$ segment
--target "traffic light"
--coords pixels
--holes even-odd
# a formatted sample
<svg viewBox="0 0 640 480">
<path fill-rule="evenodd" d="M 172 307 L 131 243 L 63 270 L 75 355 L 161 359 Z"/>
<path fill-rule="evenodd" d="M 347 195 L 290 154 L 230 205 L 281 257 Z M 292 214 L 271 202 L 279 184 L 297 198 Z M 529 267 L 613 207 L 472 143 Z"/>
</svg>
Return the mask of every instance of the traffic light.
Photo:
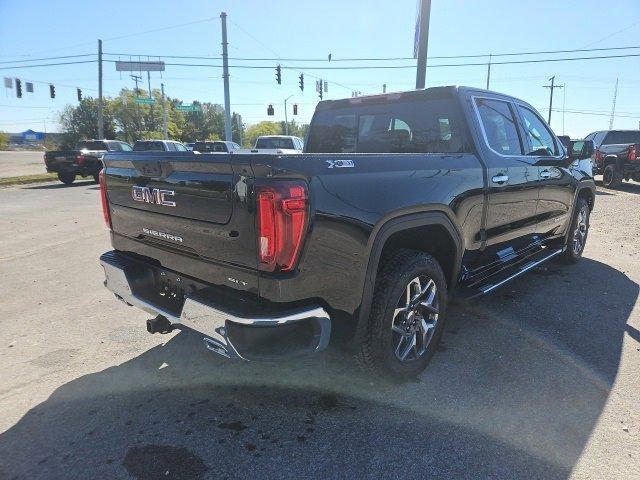
<svg viewBox="0 0 640 480">
<path fill-rule="evenodd" d="M 274 109 L 272 104 L 269 104 L 268 107 L 267 112 L 268 116 L 273 116 L 274 114 Z"/>
<path fill-rule="evenodd" d="M 80 103 L 82 100 L 82 90 L 79 88 L 77 88 L 77 98 Z"/>
<path fill-rule="evenodd" d="M 304 91 L 304 75 L 301 73 L 299 77 L 299 87 L 301 91 Z"/>
<path fill-rule="evenodd" d="M 276 80 L 279 85 L 281 84 L 281 66 L 279 65 L 277 65 L 276 70 Z"/>
<path fill-rule="evenodd" d="M 16 88 L 16 94 L 17 98 L 22 98 L 22 84 L 21 80 L 16 78 L 15 80 Z"/>
<path fill-rule="evenodd" d="M 52 84 L 49 85 L 50 91 L 50 98 L 54 99 L 55 97 L 55 86 Z"/>
<path fill-rule="evenodd" d="M 323 98 L 323 81 L 321 80 L 317 80 L 316 83 L 316 91 L 318 92 L 320 100 L 324 99 Z"/>
<path fill-rule="evenodd" d="M 298 106 L 297 104 L 293 104 L 293 115 L 297 115 L 298 113 Z"/>
</svg>

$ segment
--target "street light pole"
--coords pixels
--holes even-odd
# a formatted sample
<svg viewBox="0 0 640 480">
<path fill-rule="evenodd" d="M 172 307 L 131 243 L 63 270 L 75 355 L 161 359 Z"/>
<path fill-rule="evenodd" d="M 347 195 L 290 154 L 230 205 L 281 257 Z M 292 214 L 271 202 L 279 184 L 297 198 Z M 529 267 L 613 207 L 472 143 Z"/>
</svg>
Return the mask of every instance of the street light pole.
<svg viewBox="0 0 640 480">
<path fill-rule="evenodd" d="M 291 95 L 285 99 L 284 102 L 285 122 L 285 135 L 289 135 L 287 111 L 287 102 L 291 97 L 292 99 L 293 95 Z"/>
<path fill-rule="evenodd" d="M 428 42 L 431 0 L 420 0 L 420 14 L 418 28 L 417 68 L 416 79 L 416 89 L 421 89 L 425 88 Z"/>
<path fill-rule="evenodd" d="M 225 113 L 225 141 L 232 141 L 231 115 L 230 110 L 229 76 L 228 55 L 227 29 L 226 20 L 227 14 L 222 11 L 220 15 L 222 28 L 222 46 L 223 68 L 224 93 Z"/>
<path fill-rule="evenodd" d="M 168 124 L 167 113 L 167 108 L 165 98 L 164 84 L 162 82 L 161 84 L 162 105 L 163 107 L 163 136 L 165 140 L 168 139 L 168 127 L 167 122 Z"/>
<path fill-rule="evenodd" d="M 104 139 L 103 111 L 103 82 L 102 59 L 102 41 L 100 38 L 98 41 L 98 77 L 99 82 L 98 89 L 98 135 L 99 139 Z"/>
</svg>

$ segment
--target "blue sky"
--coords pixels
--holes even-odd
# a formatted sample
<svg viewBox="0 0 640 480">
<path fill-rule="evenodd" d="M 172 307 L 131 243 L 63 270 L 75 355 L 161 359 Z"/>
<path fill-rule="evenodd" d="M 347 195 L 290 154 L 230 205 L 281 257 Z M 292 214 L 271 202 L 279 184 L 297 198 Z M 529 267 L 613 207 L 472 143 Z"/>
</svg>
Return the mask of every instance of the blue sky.
<svg viewBox="0 0 640 480">
<path fill-rule="evenodd" d="M 351 0 L 279 1 L 236 0 L 232 1 L 58 1 L 0 0 L 0 63 L 0 67 L 13 66 L 9 61 L 97 52 L 97 38 L 104 39 L 104 52 L 121 54 L 120 59 L 129 59 L 129 55 L 165 55 L 220 56 L 220 11 L 228 13 L 229 51 L 230 57 L 325 59 L 330 52 L 333 59 L 373 57 L 412 57 L 416 0 L 397 0 L 393 2 Z M 640 46 L 640 1 L 632 0 L 591 1 L 571 2 L 546 1 L 522 2 L 499 0 L 432 0 L 429 56 L 465 55 L 588 48 Z M 549 90 L 542 87 L 553 74 L 565 90 L 555 90 L 554 107 L 588 113 L 564 113 L 564 132 L 576 138 L 608 126 L 616 76 L 619 80 L 615 128 L 637 128 L 640 117 L 640 57 L 600 60 L 492 66 L 491 88 L 527 100 L 547 116 Z M 380 70 L 312 70 L 308 67 L 351 66 L 354 62 L 279 61 L 298 70 L 283 70 L 283 85 L 275 84 L 275 61 L 231 61 L 231 65 L 266 65 L 267 69 L 231 69 L 231 109 L 241 114 L 245 123 L 284 118 L 282 100 L 292 94 L 291 103 L 299 103 L 298 121 L 309 121 L 318 100 L 313 75 L 330 81 L 326 98 L 350 97 L 352 90 L 378 94 L 385 82 L 389 91 L 412 89 L 415 83 L 415 68 Z M 68 103 L 76 103 L 76 87 L 81 87 L 85 96 L 97 96 L 97 63 L 22 69 L 0 68 L 0 76 L 35 81 L 35 92 L 17 100 L 13 91 L 0 92 L 0 130 L 16 132 L 31 129 L 55 131 L 58 112 Z M 188 102 L 195 99 L 223 104 L 223 87 L 220 68 L 168 66 L 161 79 L 158 73 L 152 74 L 152 88 L 164 82 L 167 93 Z M 454 84 L 485 87 L 486 65 L 461 67 L 434 67 L 427 70 L 427 86 Z M 133 87 L 132 79 L 115 71 L 114 63 L 105 63 L 105 95 L 114 95 L 123 87 Z M 526 56 L 531 59 L 632 53 L 640 54 L 640 49 L 576 54 Z M 560 134 L 563 130 L 563 114 L 553 111 L 552 126 Z M 484 58 L 451 60 L 433 59 L 428 63 L 486 62 Z M 171 62 L 220 64 L 220 60 L 164 60 Z M 58 98 L 50 100 L 47 83 L 55 83 Z M 305 71 L 305 92 L 298 89 L 298 74 Z M 267 103 L 275 105 L 276 117 L 266 117 Z M 414 65 L 412 60 L 383 63 L 389 65 Z M 368 66 L 375 62 L 358 62 Z"/>
</svg>

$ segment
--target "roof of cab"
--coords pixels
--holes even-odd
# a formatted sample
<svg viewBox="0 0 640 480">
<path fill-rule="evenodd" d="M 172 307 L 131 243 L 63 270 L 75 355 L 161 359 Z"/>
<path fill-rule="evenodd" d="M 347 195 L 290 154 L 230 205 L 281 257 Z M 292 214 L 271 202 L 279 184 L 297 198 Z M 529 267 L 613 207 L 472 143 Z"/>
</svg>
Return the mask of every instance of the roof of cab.
<svg viewBox="0 0 640 480">
<path fill-rule="evenodd" d="M 334 100 L 327 100 L 319 102 L 316 108 L 318 110 L 324 110 L 364 104 L 386 103 L 386 102 L 399 100 L 452 98 L 458 94 L 468 92 L 476 94 L 487 94 L 513 99 L 514 97 L 497 92 L 473 87 L 449 85 L 429 88 L 387 93 Z"/>
</svg>

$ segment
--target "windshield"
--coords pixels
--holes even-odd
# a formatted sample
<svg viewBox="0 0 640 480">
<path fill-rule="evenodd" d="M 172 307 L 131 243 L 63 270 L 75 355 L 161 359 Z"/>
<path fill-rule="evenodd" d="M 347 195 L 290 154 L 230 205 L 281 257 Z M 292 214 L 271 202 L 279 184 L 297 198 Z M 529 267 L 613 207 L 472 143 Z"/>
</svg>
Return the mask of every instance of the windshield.
<svg viewBox="0 0 640 480">
<path fill-rule="evenodd" d="M 640 143 L 640 130 L 636 131 L 613 131 L 609 132 L 603 142 L 603 145 L 618 144 L 623 144 Z"/>
<path fill-rule="evenodd" d="M 255 148 L 260 149 L 295 149 L 293 142 L 291 138 L 273 137 L 262 137 L 257 140 Z"/>
<path fill-rule="evenodd" d="M 105 142 L 99 141 L 82 141 L 77 143 L 76 148 L 78 150 L 88 150 L 93 151 L 108 150 L 107 146 L 106 146 Z"/>
</svg>

